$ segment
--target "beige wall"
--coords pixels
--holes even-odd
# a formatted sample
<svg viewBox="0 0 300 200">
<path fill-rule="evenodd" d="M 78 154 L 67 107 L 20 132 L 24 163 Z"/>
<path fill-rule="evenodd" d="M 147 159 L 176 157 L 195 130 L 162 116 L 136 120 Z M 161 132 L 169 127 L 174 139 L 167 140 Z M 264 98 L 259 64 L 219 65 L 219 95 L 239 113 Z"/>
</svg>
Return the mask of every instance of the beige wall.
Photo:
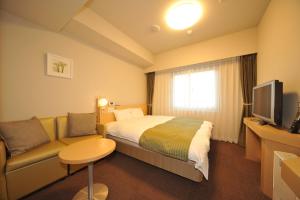
<svg viewBox="0 0 300 200">
<path fill-rule="evenodd" d="M 204 62 L 222 59 L 231 57 L 253 53 L 257 52 L 257 31 L 255 27 L 250 29 L 244 30 L 239 32 L 208 40 L 194 44 L 175 49 L 156 55 L 155 60 L 155 65 L 146 69 L 147 72 L 151 71 L 155 71 L 162 70 Z"/>
<path fill-rule="evenodd" d="M 300 0 L 272 0 L 269 5 L 258 27 L 258 82 L 260 83 L 274 79 L 278 79 L 284 83 L 284 90 L 285 94 L 284 99 L 284 116 L 287 122 L 291 120 L 294 116 L 296 111 L 296 101 L 299 101 L 300 93 Z"/>
<path fill-rule="evenodd" d="M 69 112 L 93 112 L 95 109 L 95 100 L 98 95 L 103 95 L 120 104 L 125 104 L 144 103 L 146 100 L 146 85 L 145 76 L 142 69 L 138 67 L 122 61 L 100 51 L 73 40 L 60 34 L 54 33 L 3 12 L 0 12 L 0 104 L 0 121 L 24 119 L 34 116 L 48 116 L 63 115 Z M 64 79 L 53 77 L 45 76 L 45 52 L 49 52 L 74 59 L 74 74 L 73 79 Z"/>
</svg>

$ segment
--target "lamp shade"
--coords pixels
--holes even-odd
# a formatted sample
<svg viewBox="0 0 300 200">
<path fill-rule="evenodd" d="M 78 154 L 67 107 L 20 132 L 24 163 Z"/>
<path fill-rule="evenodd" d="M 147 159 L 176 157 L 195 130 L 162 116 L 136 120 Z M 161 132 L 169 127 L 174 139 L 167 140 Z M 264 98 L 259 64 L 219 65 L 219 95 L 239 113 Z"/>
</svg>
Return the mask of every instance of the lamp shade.
<svg viewBox="0 0 300 200">
<path fill-rule="evenodd" d="M 101 107 L 105 107 L 108 103 L 107 99 L 103 98 L 99 98 L 101 99 L 98 99 L 98 106 Z"/>
<path fill-rule="evenodd" d="M 166 20 L 167 25 L 171 28 L 175 30 L 183 30 L 192 26 L 197 23 L 200 18 L 202 17 L 203 10 L 198 0 L 180 0 L 182 1 L 177 1 L 174 5 L 170 7 L 166 14 L 165 20 Z"/>
</svg>

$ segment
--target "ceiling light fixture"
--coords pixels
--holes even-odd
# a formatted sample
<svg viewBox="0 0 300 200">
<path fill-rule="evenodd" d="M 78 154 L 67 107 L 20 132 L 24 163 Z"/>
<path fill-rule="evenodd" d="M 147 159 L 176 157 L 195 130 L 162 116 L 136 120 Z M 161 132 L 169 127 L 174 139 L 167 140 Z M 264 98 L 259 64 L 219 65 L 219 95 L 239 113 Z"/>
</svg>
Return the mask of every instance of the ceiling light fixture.
<svg viewBox="0 0 300 200">
<path fill-rule="evenodd" d="M 169 8 L 166 15 L 165 19 L 168 26 L 173 29 L 178 30 L 183 30 L 188 28 L 192 26 L 199 21 L 203 13 L 203 11 L 202 7 L 199 2 L 200 1 L 194 0 L 181 0 L 176 3 Z"/>
</svg>

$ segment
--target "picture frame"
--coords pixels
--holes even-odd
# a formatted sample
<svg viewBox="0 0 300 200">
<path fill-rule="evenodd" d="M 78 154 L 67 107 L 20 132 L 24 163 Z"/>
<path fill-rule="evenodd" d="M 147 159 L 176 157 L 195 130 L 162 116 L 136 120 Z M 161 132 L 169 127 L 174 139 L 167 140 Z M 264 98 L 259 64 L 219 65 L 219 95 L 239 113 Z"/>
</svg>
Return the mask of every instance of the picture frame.
<svg viewBox="0 0 300 200">
<path fill-rule="evenodd" d="M 60 77 L 61 78 L 72 79 L 73 77 L 73 60 L 69 58 L 67 58 L 57 55 L 51 53 L 47 53 L 46 55 L 47 59 L 46 73 L 48 76 Z"/>
</svg>

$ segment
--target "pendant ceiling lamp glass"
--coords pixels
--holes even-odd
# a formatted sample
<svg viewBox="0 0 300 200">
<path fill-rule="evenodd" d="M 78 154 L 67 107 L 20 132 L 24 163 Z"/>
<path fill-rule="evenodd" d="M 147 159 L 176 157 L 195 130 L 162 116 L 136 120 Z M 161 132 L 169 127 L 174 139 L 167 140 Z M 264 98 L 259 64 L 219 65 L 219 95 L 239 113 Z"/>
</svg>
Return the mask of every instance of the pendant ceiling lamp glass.
<svg viewBox="0 0 300 200">
<path fill-rule="evenodd" d="M 196 23 L 198 22 L 202 15 L 203 11 L 202 7 L 198 1 L 196 0 L 181 0 L 172 5 L 167 12 L 165 19 L 168 26 L 173 29 L 178 30 L 183 30 L 192 26 Z"/>
</svg>

